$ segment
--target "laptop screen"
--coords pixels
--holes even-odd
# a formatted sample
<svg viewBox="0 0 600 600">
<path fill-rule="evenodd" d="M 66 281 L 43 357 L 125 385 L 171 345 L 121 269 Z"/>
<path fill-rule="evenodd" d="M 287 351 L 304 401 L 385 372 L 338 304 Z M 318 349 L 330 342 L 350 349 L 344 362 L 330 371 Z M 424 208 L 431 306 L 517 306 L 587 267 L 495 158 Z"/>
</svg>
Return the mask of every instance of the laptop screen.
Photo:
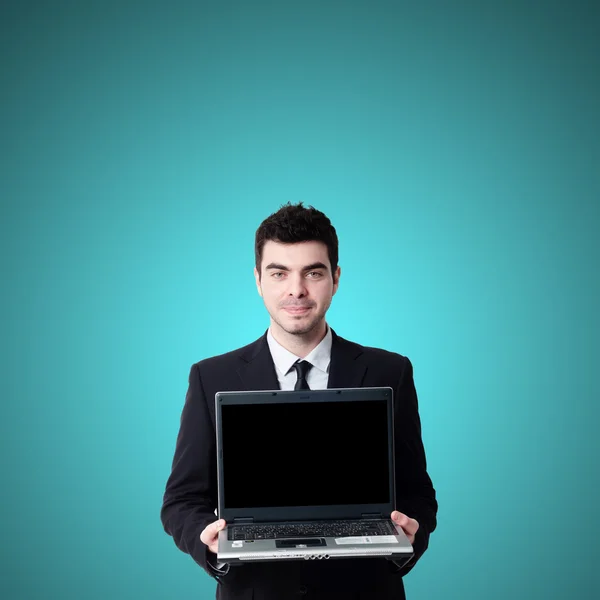
<svg viewBox="0 0 600 600">
<path fill-rule="evenodd" d="M 388 444 L 388 411 L 386 400 L 328 402 L 290 402 L 263 404 L 231 404 L 222 406 L 222 431 L 224 506 L 229 509 L 240 508 L 345 505 L 386 503 L 390 501 Z"/>
</svg>

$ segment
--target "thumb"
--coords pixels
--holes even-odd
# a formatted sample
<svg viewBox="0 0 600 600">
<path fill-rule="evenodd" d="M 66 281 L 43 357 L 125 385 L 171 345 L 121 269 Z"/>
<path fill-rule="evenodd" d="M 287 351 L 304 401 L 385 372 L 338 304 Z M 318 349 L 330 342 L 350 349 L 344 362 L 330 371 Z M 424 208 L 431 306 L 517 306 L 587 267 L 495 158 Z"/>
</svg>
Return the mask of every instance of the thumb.
<svg viewBox="0 0 600 600">
<path fill-rule="evenodd" d="M 212 524 L 212 531 L 216 537 L 217 533 L 223 529 L 224 529 L 226 522 L 222 519 L 218 520 Z"/>
<path fill-rule="evenodd" d="M 208 525 L 203 531 L 200 537 L 202 542 L 208 545 L 210 545 L 218 535 L 218 532 L 225 527 L 225 521 L 222 519 L 220 519 Z"/>
</svg>

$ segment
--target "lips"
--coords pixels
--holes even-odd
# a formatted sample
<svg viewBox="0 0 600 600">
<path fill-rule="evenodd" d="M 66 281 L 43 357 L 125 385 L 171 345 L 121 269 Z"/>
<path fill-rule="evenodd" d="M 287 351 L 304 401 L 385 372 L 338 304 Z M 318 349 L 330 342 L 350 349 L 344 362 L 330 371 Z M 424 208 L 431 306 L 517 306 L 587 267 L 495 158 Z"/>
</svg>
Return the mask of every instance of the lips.
<svg viewBox="0 0 600 600">
<path fill-rule="evenodd" d="M 282 308 L 288 312 L 288 313 L 293 314 L 303 314 L 308 311 L 312 307 L 303 306 L 305 307 L 299 306 L 287 306 Z"/>
</svg>

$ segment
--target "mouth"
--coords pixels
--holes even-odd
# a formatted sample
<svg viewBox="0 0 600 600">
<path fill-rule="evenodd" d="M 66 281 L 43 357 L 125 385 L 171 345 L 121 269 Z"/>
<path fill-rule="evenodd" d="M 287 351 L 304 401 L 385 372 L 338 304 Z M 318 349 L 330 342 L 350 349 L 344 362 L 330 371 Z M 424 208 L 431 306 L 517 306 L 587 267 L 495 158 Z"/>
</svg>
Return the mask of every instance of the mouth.
<svg viewBox="0 0 600 600">
<path fill-rule="evenodd" d="M 288 307 L 283 307 L 283 309 L 291 315 L 301 315 L 307 313 L 313 307 L 286 306 Z"/>
</svg>

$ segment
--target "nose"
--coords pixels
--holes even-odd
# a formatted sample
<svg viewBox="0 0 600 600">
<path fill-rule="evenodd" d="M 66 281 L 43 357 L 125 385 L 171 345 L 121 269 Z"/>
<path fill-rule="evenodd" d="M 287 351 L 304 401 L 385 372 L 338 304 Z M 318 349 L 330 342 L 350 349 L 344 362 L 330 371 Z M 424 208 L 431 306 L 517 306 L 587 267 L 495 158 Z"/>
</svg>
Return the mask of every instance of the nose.
<svg viewBox="0 0 600 600">
<path fill-rule="evenodd" d="M 301 298 L 307 294 L 307 290 L 305 284 L 304 277 L 300 274 L 294 274 L 288 278 L 289 283 L 288 294 L 296 298 Z"/>
</svg>

